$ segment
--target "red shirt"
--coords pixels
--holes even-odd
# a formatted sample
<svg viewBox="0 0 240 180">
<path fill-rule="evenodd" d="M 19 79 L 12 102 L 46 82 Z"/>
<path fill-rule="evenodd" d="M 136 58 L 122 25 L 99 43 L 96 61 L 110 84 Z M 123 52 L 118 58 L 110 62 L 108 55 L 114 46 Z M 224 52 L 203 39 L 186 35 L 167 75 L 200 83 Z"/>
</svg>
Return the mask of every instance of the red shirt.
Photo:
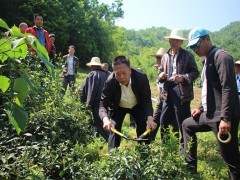
<svg viewBox="0 0 240 180">
<path fill-rule="evenodd" d="M 46 43 L 45 47 L 48 52 L 49 53 L 50 53 L 52 48 L 52 44 L 48 35 L 48 32 L 44 29 L 42 28 L 45 38 L 45 43 Z M 37 38 L 38 38 L 37 36 L 37 32 L 36 28 L 38 27 L 34 26 L 32 27 L 30 27 L 26 29 L 25 33 L 30 33 L 36 37 Z"/>
</svg>

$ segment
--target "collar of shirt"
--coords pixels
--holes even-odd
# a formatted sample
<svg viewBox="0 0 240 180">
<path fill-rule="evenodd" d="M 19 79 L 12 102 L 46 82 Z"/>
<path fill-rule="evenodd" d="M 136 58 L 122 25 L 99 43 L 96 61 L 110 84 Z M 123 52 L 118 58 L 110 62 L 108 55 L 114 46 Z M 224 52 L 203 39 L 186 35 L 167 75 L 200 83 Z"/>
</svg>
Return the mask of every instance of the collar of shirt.
<svg viewBox="0 0 240 180">
<path fill-rule="evenodd" d="M 240 80 L 240 74 L 239 72 L 236 76 L 236 79 L 239 80 Z"/>
<path fill-rule="evenodd" d="M 42 30 L 43 28 L 42 27 L 38 28 L 35 24 L 33 27 L 33 28 L 38 30 Z"/>
<path fill-rule="evenodd" d="M 133 84 L 132 83 L 131 80 L 131 76 L 130 78 L 128 86 L 129 85 Z M 119 82 L 120 86 L 126 86 L 124 85 L 123 85 L 120 83 Z"/>
<path fill-rule="evenodd" d="M 137 100 L 135 95 L 132 89 L 131 82 L 131 78 L 128 86 L 122 85 L 120 83 L 121 91 L 121 96 L 119 104 L 119 106 L 123 108 L 127 108 L 131 109 L 132 108 L 137 104 Z"/>
<path fill-rule="evenodd" d="M 170 49 L 169 54 L 170 56 L 175 57 L 179 52 L 179 50 L 176 50 L 178 51 L 174 54 L 172 53 L 172 49 Z"/>
</svg>

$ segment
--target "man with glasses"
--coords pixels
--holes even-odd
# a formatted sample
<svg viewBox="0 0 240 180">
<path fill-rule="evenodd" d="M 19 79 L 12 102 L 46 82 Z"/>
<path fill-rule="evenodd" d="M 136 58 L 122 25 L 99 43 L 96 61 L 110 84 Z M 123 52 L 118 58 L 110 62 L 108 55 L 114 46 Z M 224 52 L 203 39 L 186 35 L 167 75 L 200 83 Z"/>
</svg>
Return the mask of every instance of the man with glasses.
<svg viewBox="0 0 240 180">
<path fill-rule="evenodd" d="M 240 109 L 234 70 L 234 64 L 233 59 L 228 52 L 225 51 L 212 45 L 211 40 L 207 31 L 199 26 L 190 31 L 189 36 L 189 41 L 188 46 L 200 57 L 206 56 L 201 76 L 203 84 L 201 101 L 200 106 L 196 109 L 192 110 L 191 117 L 190 117 L 183 121 L 183 126 L 184 148 L 186 152 L 186 160 L 190 168 L 193 172 L 197 172 L 197 141 L 196 132 L 202 132 L 213 131 L 216 137 L 220 153 L 224 161 L 228 165 L 232 180 L 240 180 L 240 157 L 238 145 L 238 129 L 240 113 L 239 109 Z M 191 141 L 191 146 L 188 145 Z"/>
<path fill-rule="evenodd" d="M 181 48 L 181 44 L 188 39 L 183 38 L 183 32 L 176 29 L 171 32 L 170 36 L 166 36 L 165 39 L 168 40 L 171 47 L 167 52 L 167 53 L 163 55 L 161 64 L 159 70 L 159 81 L 163 83 L 162 98 L 163 100 L 162 111 L 160 119 L 160 126 L 165 129 L 170 125 L 173 125 L 173 131 L 177 132 L 181 131 L 180 138 L 180 150 L 183 150 L 182 125 L 183 120 L 190 116 L 191 113 L 190 108 L 190 103 L 193 98 L 193 81 L 196 80 L 199 75 L 199 72 L 193 55 L 188 51 Z M 165 138 L 161 137 L 163 144 Z M 178 123 L 174 123 L 175 120 Z M 161 133 L 162 137 L 164 135 Z"/>
</svg>

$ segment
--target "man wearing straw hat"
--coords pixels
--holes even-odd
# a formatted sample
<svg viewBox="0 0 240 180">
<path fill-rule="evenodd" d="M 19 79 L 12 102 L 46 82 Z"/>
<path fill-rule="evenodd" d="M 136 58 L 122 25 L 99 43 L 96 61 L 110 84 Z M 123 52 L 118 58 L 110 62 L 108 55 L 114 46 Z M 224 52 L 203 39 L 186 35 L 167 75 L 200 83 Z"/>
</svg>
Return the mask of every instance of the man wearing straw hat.
<svg viewBox="0 0 240 180">
<path fill-rule="evenodd" d="M 153 131 L 150 132 L 150 136 L 153 141 L 155 140 L 157 132 L 160 126 L 160 118 L 162 110 L 163 101 L 161 97 L 163 89 L 163 83 L 160 83 L 157 77 L 156 83 L 159 90 L 159 98 L 158 103 L 155 110 L 154 115 L 154 121 L 157 125 L 157 128 Z M 160 48 L 157 52 L 156 54 L 150 56 L 157 58 L 156 59 L 156 64 L 154 65 L 157 69 L 158 70 L 158 74 L 159 76 L 159 71 L 161 63 L 161 60 L 163 56 L 166 52 L 165 48 Z M 176 121 L 175 118 L 174 114 L 171 115 L 173 116 L 169 118 L 172 120 L 170 124 L 167 123 L 166 125 L 161 123 L 162 127 L 160 130 L 160 134 L 161 138 L 167 132 L 165 132 L 169 125 L 176 126 L 178 126 Z"/>
<path fill-rule="evenodd" d="M 82 86 L 82 90 L 81 94 L 80 99 L 82 103 L 86 103 L 89 108 L 91 109 L 93 118 L 93 123 L 96 128 L 97 128 L 97 133 L 98 131 L 107 142 L 108 139 L 108 135 L 109 133 L 103 129 L 103 123 L 100 118 L 99 115 L 99 103 L 101 96 L 102 90 L 105 82 L 109 75 L 110 74 L 102 69 L 102 65 L 100 61 L 100 58 L 96 57 L 93 57 L 90 62 L 86 64 L 87 66 L 91 67 L 91 71 L 87 76 Z"/>
<path fill-rule="evenodd" d="M 163 83 L 163 89 L 162 93 L 163 103 L 162 111 L 160 119 L 160 125 L 174 124 L 172 119 L 172 115 L 175 114 L 176 119 L 178 126 L 176 125 L 173 126 L 173 131 L 178 132 L 180 128 L 180 146 L 181 144 L 180 150 L 183 150 L 182 125 L 183 120 L 190 116 L 190 103 L 193 98 L 193 81 L 199 76 L 199 72 L 193 55 L 190 52 L 180 48 L 184 41 L 187 41 L 187 39 L 183 38 L 183 31 L 176 29 L 171 31 L 170 36 L 166 36 L 165 39 L 168 40 L 171 47 L 163 56 L 161 65 L 159 69 L 160 73 L 158 77 L 159 81 Z M 166 138 L 161 137 L 163 141 Z"/>
<path fill-rule="evenodd" d="M 183 128 L 184 146 L 186 153 L 186 159 L 188 166 L 193 172 L 197 170 L 197 141 L 196 132 L 202 132 L 212 131 L 217 138 L 217 142 L 220 153 L 223 159 L 229 168 L 232 180 L 240 180 L 240 156 L 238 144 L 238 129 L 240 114 L 240 108 L 238 98 L 235 76 L 233 59 L 229 53 L 212 45 L 208 31 L 200 27 L 196 27 L 191 30 L 189 34 L 189 41 L 188 46 L 200 57 L 206 56 L 201 76 L 202 82 L 202 94 L 201 102 L 198 108 L 193 110 L 192 111 L 191 117 L 187 118 L 183 123 Z M 189 148 L 189 142 L 191 145 Z"/>
</svg>

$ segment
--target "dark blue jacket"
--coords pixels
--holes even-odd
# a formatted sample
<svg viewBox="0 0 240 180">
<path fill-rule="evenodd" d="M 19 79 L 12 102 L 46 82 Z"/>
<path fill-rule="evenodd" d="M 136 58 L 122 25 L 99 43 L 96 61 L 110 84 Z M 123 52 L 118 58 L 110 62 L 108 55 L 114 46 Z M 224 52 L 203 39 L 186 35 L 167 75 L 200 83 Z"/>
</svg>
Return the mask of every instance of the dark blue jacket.
<svg viewBox="0 0 240 180">
<path fill-rule="evenodd" d="M 82 103 L 87 103 L 88 106 L 92 108 L 97 107 L 99 106 L 99 102 L 101 97 L 102 90 L 105 82 L 109 75 L 110 74 L 106 72 L 99 68 L 92 71 L 88 74 L 82 86 L 82 90 L 81 94 L 80 99 Z"/>
</svg>

